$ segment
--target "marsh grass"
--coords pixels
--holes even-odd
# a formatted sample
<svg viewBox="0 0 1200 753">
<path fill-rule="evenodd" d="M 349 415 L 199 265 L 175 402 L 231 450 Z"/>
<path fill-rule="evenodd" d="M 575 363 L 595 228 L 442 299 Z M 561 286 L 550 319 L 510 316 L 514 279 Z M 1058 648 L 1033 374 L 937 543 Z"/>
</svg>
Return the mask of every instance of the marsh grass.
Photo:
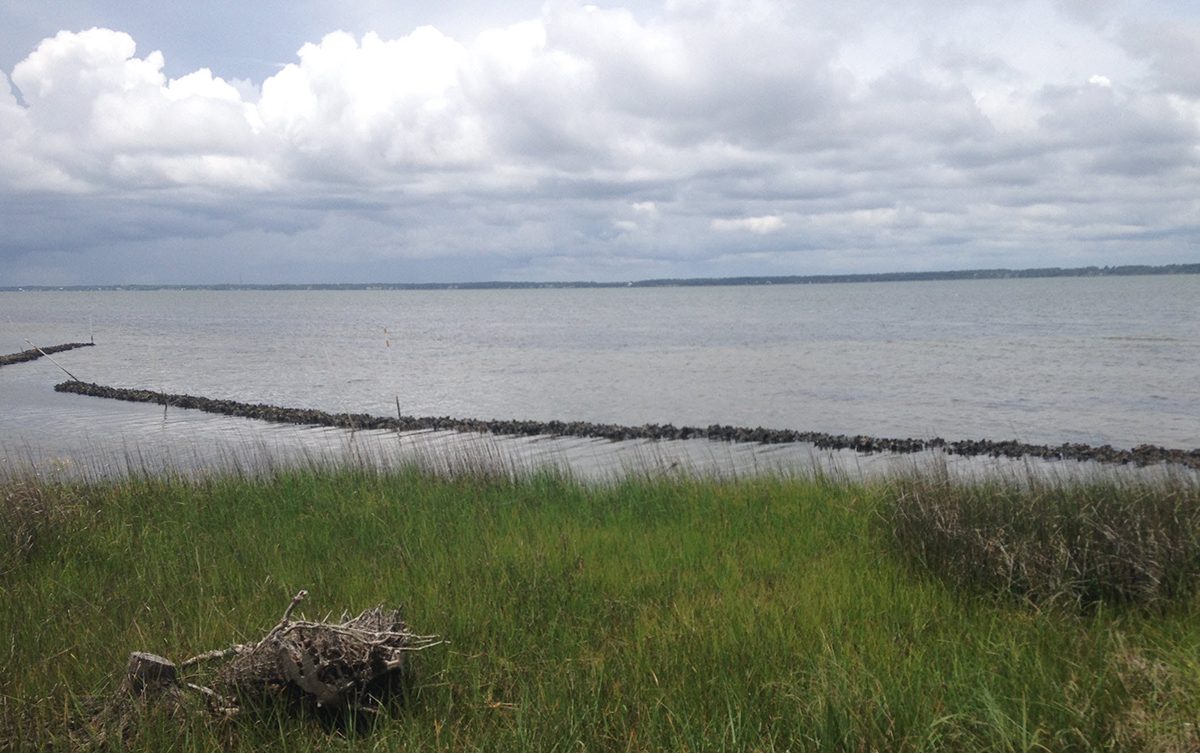
<svg viewBox="0 0 1200 753">
<path fill-rule="evenodd" d="M 1023 477 L 995 476 L 971 484 L 953 480 L 946 472 L 913 473 L 895 480 L 885 510 L 896 553 L 958 588 L 1009 595 L 1041 605 L 1054 604 L 1091 609 L 1100 604 L 1130 604 L 1151 608 L 1168 608 L 1189 596 L 1200 579 L 1200 485 L 1194 476 L 1164 474 L 1158 480 L 1136 479 L 1115 474 L 1065 481 L 1031 473 Z"/>
<path fill-rule="evenodd" d="M 392 716 L 335 730 L 275 709 L 229 721 L 149 716 L 128 731 L 123 747 L 134 750 L 642 750 L 1013 751 L 1160 750 L 1199 743 L 1190 724 L 1200 717 L 1200 610 L 1187 589 L 1177 590 L 1173 609 L 1153 614 L 1119 605 L 1085 612 L 1031 609 L 1013 601 L 977 598 L 942 579 L 924 577 L 898 556 L 886 518 L 898 487 L 817 476 L 726 479 L 645 474 L 606 484 L 582 484 L 556 472 L 517 473 L 475 461 L 387 472 L 349 465 L 191 478 L 151 474 L 101 482 L 50 484 L 36 491 L 43 506 L 63 501 L 78 512 L 0 576 L 0 750 L 62 749 L 82 744 L 80 718 L 115 687 L 129 651 L 153 651 L 177 660 L 262 635 L 297 589 L 310 590 L 309 617 L 381 604 L 401 606 L 413 630 L 442 634 L 450 644 L 415 656 L 413 691 Z"/>
<path fill-rule="evenodd" d="M 18 482 L 14 481 L 0 487 L 0 577 L 21 566 L 42 549 L 53 549 L 67 526 L 79 524 L 82 512 L 81 507 L 70 492 L 61 488 L 30 480 Z"/>
</svg>

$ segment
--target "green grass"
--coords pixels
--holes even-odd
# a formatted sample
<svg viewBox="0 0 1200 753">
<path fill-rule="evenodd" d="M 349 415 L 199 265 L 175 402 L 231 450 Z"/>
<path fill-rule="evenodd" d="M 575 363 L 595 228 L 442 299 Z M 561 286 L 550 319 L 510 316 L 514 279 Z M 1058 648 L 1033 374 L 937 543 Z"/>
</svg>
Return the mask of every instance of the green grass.
<svg viewBox="0 0 1200 753">
<path fill-rule="evenodd" d="M 1055 751 L 1196 750 L 1200 715 L 1200 601 L 1188 590 L 1153 610 L 1104 602 L 1089 610 L 1047 608 L 964 589 L 897 552 L 892 514 L 904 491 L 895 484 L 773 477 L 732 480 L 635 478 L 609 485 L 582 484 L 551 473 L 515 478 L 479 472 L 445 476 L 412 469 L 388 473 L 343 467 L 194 480 L 154 477 L 79 484 L 0 483 L 0 498 L 23 531 L 0 563 L 0 750 L 66 748 L 82 739 L 68 734 L 88 698 L 112 691 L 130 650 L 147 650 L 176 659 L 260 637 L 302 587 L 312 594 L 300 610 L 314 618 L 384 604 L 402 605 L 413 630 L 440 634 L 451 642 L 416 656 L 416 690 L 405 706 L 366 733 L 339 732 L 280 713 L 224 721 L 148 718 L 126 743 L 133 750 L 605 750 Z"/>
</svg>

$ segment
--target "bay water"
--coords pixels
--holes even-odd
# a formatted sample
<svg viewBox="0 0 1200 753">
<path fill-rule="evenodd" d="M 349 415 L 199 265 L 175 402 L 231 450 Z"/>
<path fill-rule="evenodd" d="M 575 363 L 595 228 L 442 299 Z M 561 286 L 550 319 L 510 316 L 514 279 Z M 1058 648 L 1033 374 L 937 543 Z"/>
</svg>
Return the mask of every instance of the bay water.
<svg viewBox="0 0 1200 753">
<path fill-rule="evenodd" d="M 1200 275 L 702 287 L 287 291 L 209 290 L 0 292 L 0 353 L 94 338 L 97 346 L 56 354 L 53 360 L 84 382 L 330 411 L 489 418 L 693 425 L 726 424 L 888 437 L 1017 439 L 1025 442 L 1200 447 Z M 46 358 L 0 369 L 0 469 L 88 463 L 93 472 L 132 462 L 205 464 L 215 458 L 282 457 L 297 452 L 342 452 L 357 439 L 339 430 L 270 426 L 246 420 L 54 393 L 52 385 L 68 377 Z M 714 463 L 736 469 L 811 457 L 812 447 L 713 447 L 716 443 L 612 443 L 593 440 L 486 440 L 486 447 L 524 461 L 611 468 L 637 457 L 659 463 Z M 441 450 L 484 439 L 439 434 L 423 439 Z M 372 437 L 371 453 L 397 443 L 393 437 Z"/>
</svg>

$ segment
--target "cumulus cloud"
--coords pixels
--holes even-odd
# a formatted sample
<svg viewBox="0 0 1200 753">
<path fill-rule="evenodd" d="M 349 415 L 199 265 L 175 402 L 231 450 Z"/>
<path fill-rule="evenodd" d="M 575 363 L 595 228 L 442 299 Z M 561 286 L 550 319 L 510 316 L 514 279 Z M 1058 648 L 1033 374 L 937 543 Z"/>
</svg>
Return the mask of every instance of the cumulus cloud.
<svg viewBox="0 0 1200 753">
<path fill-rule="evenodd" d="M 551 1 L 537 17 L 457 38 L 429 25 L 392 37 L 335 31 L 301 45 L 294 59 L 259 82 L 225 79 L 204 68 L 169 78 L 164 51 L 140 51 L 129 33 L 103 28 L 61 32 L 40 42 L 0 84 L 0 222 L 8 231 L 0 243 L 0 284 L 38 281 L 57 258 L 62 277 L 115 283 L 132 273 L 243 278 L 239 265 L 256 258 L 256 275 L 307 279 L 341 276 L 440 279 L 486 276 L 615 278 L 974 266 L 1181 261 L 1193 252 L 1200 185 L 1200 86 L 1194 86 L 1200 45 L 1193 26 L 1130 19 L 1119 0 L 1095 7 L 1069 0 L 1023 0 L 1019 16 L 1004 3 L 916 3 L 864 15 L 857 0 L 843 8 L 808 2 L 675 0 L 633 9 Z M 174 260 L 149 251 L 158 242 L 180 249 Z M 1167 32 L 1168 48 L 1160 51 L 1147 40 Z M 72 254 L 95 261 L 73 266 L 60 263 Z M 132 264 L 139 252 L 162 264 Z"/>
<path fill-rule="evenodd" d="M 424 27 L 401 39 L 387 41 L 368 33 L 360 42 L 344 32 L 330 33 L 318 44 L 306 44 L 298 51 L 299 63 L 291 64 L 264 82 L 257 110 L 266 129 L 288 144 L 301 172 L 317 171 L 310 176 L 358 180 L 386 180 L 388 175 L 432 165 L 449 168 L 478 161 L 485 154 L 479 122 L 463 98 L 457 75 L 466 53 L 460 45 L 431 27 Z"/>
<path fill-rule="evenodd" d="M 133 38 L 124 33 L 95 28 L 79 33 L 63 32 L 42 42 L 36 50 L 15 67 L 11 78 L 26 104 L 17 115 L 22 136 L 21 151 L 42 165 L 41 175 L 26 176 L 35 188 L 69 187 L 76 190 L 177 185 L 240 187 L 264 187 L 272 182 L 271 170 L 259 145 L 254 143 L 262 128 L 254 107 L 242 101 L 241 95 L 234 87 L 203 69 L 169 82 L 162 73 L 163 55 L 158 50 L 138 59 Z"/>
<path fill-rule="evenodd" d="M 45 41 L 13 70 L 12 81 L 25 103 L 20 107 L 11 94 L 0 100 L 0 113 L 12 146 L 6 153 L 25 155 L 25 164 L 0 163 L 0 174 L 14 189 L 63 188 L 118 191 L 145 188 L 232 189 L 255 192 L 296 188 L 308 182 L 371 184 L 402 180 L 402 172 L 427 164 L 445 170 L 481 157 L 480 134 L 458 93 L 457 70 L 462 48 L 432 29 L 419 29 L 404 39 L 385 41 L 371 34 L 359 41 L 337 32 L 299 50 L 299 60 L 263 82 L 260 95 L 252 99 L 244 82 L 228 83 L 205 68 L 170 81 L 162 73 L 164 57 L 158 50 L 138 58 L 133 38 L 121 32 L 96 28 L 77 33 L 63 32 Z"/>
</svg>

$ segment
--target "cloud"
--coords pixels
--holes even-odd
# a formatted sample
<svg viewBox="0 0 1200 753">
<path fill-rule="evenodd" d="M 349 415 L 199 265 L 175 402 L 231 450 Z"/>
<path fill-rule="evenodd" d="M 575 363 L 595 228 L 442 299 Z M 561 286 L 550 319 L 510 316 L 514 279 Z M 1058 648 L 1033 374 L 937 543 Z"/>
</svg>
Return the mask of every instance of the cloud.
<svg viewBox="0 0 1200 753">
<path fill-rule="evenodd" d="M 1128 21 L 1123 27 L 1119 38 L 1126 49 L 1138 58 L 1145 60 L 1150 64 L 1152 81 L 1164 90 L 1192 98 L 1200 97 L 1200 20 L 1190 22 L 1139 20 Z"/>
<path fill-rule="evenodd" d="M 1179 261 L 1193 257 L 1200 178 L 1200 87 L 1194 85 L 1194 27 L 1129 17 L 1118 0 L 1092 13 L 1075 1 L 1025 0 L 1020 10 L 1038 22 L 1028 34 L 1008 4 L 924 2 L 864 14 L 857 0 L 844 8 L 806 2 L 674 0 L 627 8 L 551 2 L 535 17 L 457 37 L 429 25 L 392 36 L 334 31 L 300 46 L 293 60 L 260 81 L 227 80 L 206 68 L 168 77 L 167 51 L 140 51 L 129 33 L 103 28 L 61 32 L 44 40 L 12 69 L 0 92 L 0 282 L 36 282 L 36 276 L 120 281 L 131 274 L 239 279 L 253 259 L 253 275 L 303 281 L 333 277 L 454 279 L 493 275 L 541 279 L 567 273 L 588 278 L 752 273 L 1013 265 Z M 1167 53 L 1154 50 L 1150 35 L 1171 30 Z"/>
<path fill-rule="evenodd" d="M 744 231 L 760 235 L 765 235 L 777 232 L 784 228 L 785 224 L 781 217 L 773 216 L 766 216 L 747 217 L 734 219 L 713 219 L 710 225 L 712 229 L 719 232 Z"/>
<path fill-rule="evenodd" d="M 458 74 L 465 52 L 461 46 L 431 27 L 421 27 L 402 39 L 384 40 L 371 33 L 358 40 L 343 32 L 330 33 L 317 44 L 306 44 L 298 51 L 299 63 L 291 64 L 264 82 L 257 110 L 267 131 L 287 146 L 292 167 L 304 178 L 384 182 L 429 165 L 448 169 L 477 162 L 485 153 L 479 121 L 462 97 Z"/>
<path fill-rule="evenodd" d="M 43 175 L 15 181 L 17 187 L 52 188 L 57 184 L 74 190 L 184 185 L 215 187 L 260 188 L 273 183 L 272 169 L 258 139 L 262 127 L 254 107 L 245 103 L 236 88 L 203 69 L 169 82 L 162 73 L 163 54 L 156 51 L 138 59 L 134 40 L 125 33 L 96 28 L 78 33 L 62 32 L 47 40 L 13 69 L 11 79 L 27 105 L 18 115 L 23 151 L 43 166 Z"/>
</svg>

